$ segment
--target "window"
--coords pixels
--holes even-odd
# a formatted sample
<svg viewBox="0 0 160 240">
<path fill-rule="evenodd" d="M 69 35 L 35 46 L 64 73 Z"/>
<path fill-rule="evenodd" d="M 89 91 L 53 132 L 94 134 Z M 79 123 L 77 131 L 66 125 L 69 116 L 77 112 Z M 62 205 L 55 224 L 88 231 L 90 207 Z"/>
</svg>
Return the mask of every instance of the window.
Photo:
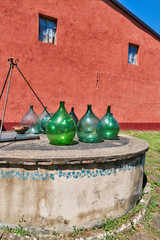
<svg viewBox="0 0 160 240">
<path fill-rule="evenodd" d="M 56 20 L 49 18 L 41 16 L 39 16 L 39 41 L 41 41 L 47 43 L 56 44 L 56 32 L 57 24 L 57 20 Z"/>
<path fill-rule="evenodd" d="M 138 45 L 134 45 L 129 43 L 128 56 L 128 63 L 136 65 L 137 63 L 137 55 L 139 46 Z"/>
</svg>

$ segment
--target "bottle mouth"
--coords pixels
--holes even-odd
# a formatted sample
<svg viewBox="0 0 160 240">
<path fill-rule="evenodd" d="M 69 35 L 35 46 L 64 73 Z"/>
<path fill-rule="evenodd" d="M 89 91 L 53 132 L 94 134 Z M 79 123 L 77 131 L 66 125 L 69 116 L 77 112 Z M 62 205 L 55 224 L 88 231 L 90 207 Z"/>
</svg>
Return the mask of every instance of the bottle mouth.
<svg viewBox="0 0 160 240">
<path fill-rule="evenodd" d="M 60 105 L 64 105 L 65 103 L 65 101 L 60 101 Z"/>
<path fill-rule="evenodd" d="M 60 109 L 65 108 L 65 101 L 60 101 L 60 107 L 59 105 Z"/>
<path fill-rule="evenodd" d="M 92 112 L 92 105 L 90 104 L 88 105 L 87 106 L 87 112 Z"/>
<path fill-rule="evenodd" d="M 107 109 L 107 113 L 110 113 L 111 109 L 111 106 L 108 106 Z"/>
<path fill-rule="evenodd" d="M 88 110 L 91 110 L 92 109 L 92 105 L 90 104 L 88 104 L 87 107 Z"/>
</svg>

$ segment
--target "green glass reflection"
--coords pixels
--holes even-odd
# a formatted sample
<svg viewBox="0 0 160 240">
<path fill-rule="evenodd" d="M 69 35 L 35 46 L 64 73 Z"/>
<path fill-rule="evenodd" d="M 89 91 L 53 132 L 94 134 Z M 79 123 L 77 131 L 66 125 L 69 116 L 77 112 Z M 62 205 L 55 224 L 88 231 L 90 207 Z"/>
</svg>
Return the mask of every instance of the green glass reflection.
<svg viewBox="0 0 160 240">
<path fill-rule="evenodd" d="M 111 106 L 108 106 L 106 114 L 102 117 L 101 121 L 103 129 L 103 139 L 116 139 L 118 135 L 119 131 L 119 125 L 117 121 L 113 116 L 113 114 L 109 111 L 111 110 Z"/>
<path fill-rule="evenodd" d="M 60 106 L 56 113 L 50 118 L 47 124 L 46 131 L 47 136 L 50 141 L 51 144 L 58 145 L 66 145 L 71 143 L 75 135 L 76 130 L 76 126 L 73 119 L 72 118 L 66 110 L 64 104 L 66 103 L 64 102 L 60 102 Z"/>
<path fill-rule="evenodd" d="M 74 111 L 74 107 L 72 107 L 71 110 L 70 115 L 73 119 L 76 125 L 77 125 L 78 121 L 78 119 Z"/>
<path fill-rule="evenodd" d="M 87 105 L 87 111 L 85 114 L 80 120 L 77 125 L 77 134 L 80 141 L 90 143 L 94 143 L 101 142 L 102 140 L 102 125 L 100 120 L 96 117 L 92 111 L 92 107 L 91 105 Z"/>
</svg>

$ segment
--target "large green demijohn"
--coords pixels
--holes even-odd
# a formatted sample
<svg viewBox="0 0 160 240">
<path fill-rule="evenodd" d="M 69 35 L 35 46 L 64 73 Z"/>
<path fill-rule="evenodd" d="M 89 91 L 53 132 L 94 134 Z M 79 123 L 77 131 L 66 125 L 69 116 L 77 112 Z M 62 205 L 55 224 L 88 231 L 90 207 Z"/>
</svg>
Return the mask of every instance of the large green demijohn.
<svg viewBox="0 0 160 240">
<path fill-rule="evenodd" d="M 94 143 L 101 142 L 102 140 L 102 125 L 100 120 L 96 117 L 92 111 L 92 107 L 91 105 L 87 105 L 87 111 L 83 117 L 82 117 L 78 123 L 77 128 L 77 134 L 80 141 L 90 143 Z"/>
<path fill-rule="evenodd" d="M 52 117 L 49 120 L 47 124 L 46 131 L 47 136 L 51 144 L 56 145 L 67 145 L 71 143 L 75 135 L 76 130 L 76 126 L 73 119 L 72 118 L 66 110 L 64 104 L 65 106 L 65 102 L 61 100 L 60 105 L 60 106 L 56 113 L 54 113 Z"/>
<path fill-rule="evenodd" d="M 116 139 L 118 135 L 119 131 L 119 125 L 117 121 L 113 116 L 114 115 L 110 112 L 111 110 L 111 106 L 108 106 L 106 114 L 102 117 L 101 121 L 103 129 L 103 139 L 110 139 L 108 140 Z"/>
</svg>

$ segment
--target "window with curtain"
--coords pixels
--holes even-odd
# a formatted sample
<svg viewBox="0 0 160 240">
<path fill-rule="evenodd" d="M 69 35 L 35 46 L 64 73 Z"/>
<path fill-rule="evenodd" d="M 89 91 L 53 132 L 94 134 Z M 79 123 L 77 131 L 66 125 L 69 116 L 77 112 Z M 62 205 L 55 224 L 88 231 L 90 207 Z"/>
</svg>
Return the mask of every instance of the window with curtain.
<svg viewBox="0 0 160 240">
<path fill-rule="evenodd" d="M 137 65 L 137 55 L 139 46 L 138 45 L 130 44 L 129 42 L 128 56 L 128 63 L 132 64 Z"/>
<path fill-rule="evenodd" d="M 56 44 L 56 32 L 57 24 L 57 20 L 53 20 L 50 18 L 45 17 L 41 16 L 39 16 L 39 41 L 41 41 L 47 43 Z"/>
</svg>

